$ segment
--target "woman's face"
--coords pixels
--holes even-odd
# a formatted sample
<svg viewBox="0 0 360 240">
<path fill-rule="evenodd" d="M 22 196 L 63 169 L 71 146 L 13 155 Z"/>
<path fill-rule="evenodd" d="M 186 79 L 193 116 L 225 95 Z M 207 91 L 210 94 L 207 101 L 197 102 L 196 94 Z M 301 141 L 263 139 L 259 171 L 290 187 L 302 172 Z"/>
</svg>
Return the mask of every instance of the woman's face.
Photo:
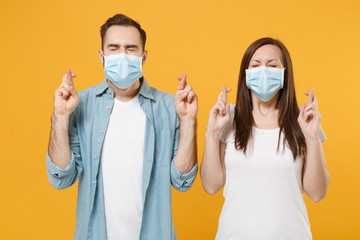
<svg viewBox="0 0 360 240">
<path fill-rule="evenodd" d="M 262 46 L 256 50 L 251 59 L 248 68 L 249 69 L 263 66 L 277 68 L 284 68 L 281 49 L 278 47 L 274 45 L 267 44 Z"/>
</svg>

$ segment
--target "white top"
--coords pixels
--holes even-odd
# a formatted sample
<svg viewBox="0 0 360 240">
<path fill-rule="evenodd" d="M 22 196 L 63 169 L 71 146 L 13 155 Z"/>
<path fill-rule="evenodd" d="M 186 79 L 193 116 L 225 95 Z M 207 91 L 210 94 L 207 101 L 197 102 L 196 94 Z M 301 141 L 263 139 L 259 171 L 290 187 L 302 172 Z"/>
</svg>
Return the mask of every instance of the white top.
<svg viewBox="0 0 360 240">
<path fill-rule="evenodd" d="M 144 146 L 145 124 L 146 117 L 140 106 L 138 96 L 127 102 L 122 102 L 114 98 L 114 105 L 111 114 L 102 149 L 101 165 L 102 169 L 104 194 L 107 237 L 108 240 L 122 239 L 132 240 L 139 239 L 139 235 L 141 226 L 143 208 L 142 201 L 142 179 Z"/>
<path fill-rule="evenodd" d="M 226 144 L 225 163 L 226 171 L 226 181 L 223 193 L 225 200 L 219 221 L 216 240 L 230 240 L 234 239 L 249 240 L 307 240 L 312 238 L 306 207 L 303 199 L 302 176 L 303 158 L 299 157 L 294 161 L 291 150 L 286 146 L 283 152 L 282 143 L 283 133 L 280 142 L 280 152 L 277 151 L 279 128 L 271 130 L 264 130 L 253 127 L 252 136 L 249 141 L 246 155 L 241 151 L 236 150 L 234 144 L 234 137 L 233 120 L 231 120 L 221 135 L 220 139 Z M 231 105 L 231 119 L 234 117 L 234 105 Z M 322 132 L 320 138 L 323 142 L 326 138 Z"/>
</svg>

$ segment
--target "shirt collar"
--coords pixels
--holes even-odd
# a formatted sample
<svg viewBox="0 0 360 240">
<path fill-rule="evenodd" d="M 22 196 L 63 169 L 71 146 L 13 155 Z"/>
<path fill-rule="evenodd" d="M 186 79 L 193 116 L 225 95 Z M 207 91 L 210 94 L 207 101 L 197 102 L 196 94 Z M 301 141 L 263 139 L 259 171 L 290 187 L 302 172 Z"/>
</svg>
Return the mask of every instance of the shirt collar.
<svg viewBox="0 0 360 240">
<path fill-rule="evenodd" d="M 141 88 L 140 86 L 139 94 L 143 96 L 152 100 L 154 100 L 153 91 L 144 77 L 142 77 L 140 78 L 141 84 Z M 97 85 L 96 90 L 96 95 L 99 95 L 105 92 L 109 87 L 106 77 L 101 84 Z"/>
<path fill-rule="evenodd" d="M 143 77 L 139 80 L 142 82 L 141 85 L 139 92 L 139 94 L 141 94 L 143 96 L 152 100 L 154 100 L 153 91 L 153 90 L 149 85 L 145 78 Z"/>
<path fill-rule="evenodd" d="M 106 91 L 109 88 L 106 77 L 101 84 L 97 85 L 95 90 L 96 95 L 99 95 Z"/>
</svg>

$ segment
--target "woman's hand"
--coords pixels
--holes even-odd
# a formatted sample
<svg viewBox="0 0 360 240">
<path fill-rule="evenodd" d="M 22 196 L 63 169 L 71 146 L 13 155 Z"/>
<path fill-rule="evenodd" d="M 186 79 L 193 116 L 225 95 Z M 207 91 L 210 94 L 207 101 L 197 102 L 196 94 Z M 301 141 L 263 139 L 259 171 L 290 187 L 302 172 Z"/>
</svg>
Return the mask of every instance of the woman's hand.
<svg viewBox="0 0 360 240">
<path fill-rule="evenodd" d="M 315 89 L 313 89 L 308 92 L 305 92 L 305 95 L 308 95 L 307 106 L 304 104 L 302 105 L 300 113 L 298 117 L 298 121 L 304 135 L 306 139 L 313 139 L 317 140 L 319 137 L 319 133 L 321 118 L 321 116 L 317 108 L 318 104 L 318 102 L 313 93 Z"/>
<path fill-rule="evenodd" d="M 317 108 L 318 103 L 313 93 L 314 91 L 313 89 L 309 92 L 304 92 L 308 97 L 307 106 L 304 104 L 301 109 L 298 119 L 301 128 L 306 140 L 307 149 L 305 155 L 303 169 L 303 178 L 302 182 L 304 191 L 313 201 L 317 202 L 324 198 L 326 194 L 329 184 L 330 180 L 330 176 L 327 168 L 321 141 L 319 136 L 321 116 Z"/>
<path fill-rule="evenodd" d="M 207 131 L 213 133 L 220 134 L 223 129 L 230 119 L 230 105 L 227 101 L 227 93 L 231 91 L 231 89 L 229 88 L 225 88 L 225 86 L 222 86 L 223 89 L 221 93 L 219 94 L 218 99 L 216 103 L 212 109 L 210 110 L 208 124 Z"/>
</svg>

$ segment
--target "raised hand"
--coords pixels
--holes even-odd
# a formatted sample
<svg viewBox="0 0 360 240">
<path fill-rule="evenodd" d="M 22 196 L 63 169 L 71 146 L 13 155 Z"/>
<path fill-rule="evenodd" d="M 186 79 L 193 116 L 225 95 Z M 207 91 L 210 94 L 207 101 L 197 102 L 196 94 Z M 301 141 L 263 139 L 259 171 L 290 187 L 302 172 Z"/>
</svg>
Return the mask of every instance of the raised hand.
<svg viewBox="0 0 360 240">
<path fill-rule="evenodd" d="M 73 78 L 77 76 L 73 73 L 72 73 L 70 69 L 68 69 L 66 74 L 63 76 L 62 83 L 59 88 L 55 91 L 54 110 L 54 114 L 59 115 L 69 115 L 74 111 L 80 100 L 78 95 L 75 89 L 74 88 Z"/>
<path fill-rule="evenodd" d="M 176 78 L 179 80 L 179 84 L 175 95 L 175 103 L 174 101 L 176 111 L 180 121 L 185 120 L 196 120 L 197 113 L 198 109 L 198 101 L 196 93 L 192 89 L 191 85 L 187 85 L 186 79 L 188 75 L 184 74 Z"/>
<path fill-rule="evenodd" d="M 222 91 L 219 95 L 216 103 L 212 109 L 210 110 L 208 124 L 208 131 L 215 132 L 219 134 L 223 129 L 230 119 L 230 105 L 227 101 L 227 94 L 232 90 L 229 88 L 224 87 L 226 86 L 222 86 Z"/>
<path fill-rule="evenodd" d="M 303 104 L 298 119 L 299 124 L 306 139 L 307 138 L 315 139 L 319 137 L 319 132 L 320 126 L 321 116 L 317 108 L 318 104 L 318 102 L 313 93 L 315 89 L 313 89 L 308 92 L 303 93 L 308 96 L 307 105 Z"/>
</svg>

